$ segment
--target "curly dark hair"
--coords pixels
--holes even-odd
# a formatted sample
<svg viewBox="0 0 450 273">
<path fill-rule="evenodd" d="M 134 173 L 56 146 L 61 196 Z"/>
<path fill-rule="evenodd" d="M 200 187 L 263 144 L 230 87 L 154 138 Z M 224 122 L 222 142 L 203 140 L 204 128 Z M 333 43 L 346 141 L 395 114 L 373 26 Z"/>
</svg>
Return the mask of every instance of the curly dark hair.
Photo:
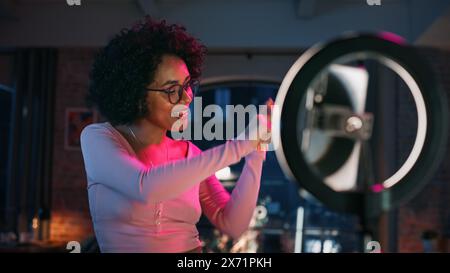
<svg viewBox="0 0 450 273">
<path fill-rule="evenodd" d="M 157 21 L 148 16 L 143 20 L 139 21 L 129 29 L 124 29 L 118 34 L 102 49 L 96 55 L 90 74 L 90 82 L 87 100 L 88 106 L 96 106 L 102 115 L 113 125 L 122 124 L 129 124 L 135 120 L 146 115 L 148 110 L 145 100 L 147 94 L 144 89 L 154 80 L 155 73 L 163 55 L 170 54 L 175 55 L 182 59 L 186 64 L 192 79 L 198 79 L 201 75 L 202 64 L 207 51 L 205 46 L 197 39 L 188 34 L 185 27 L 177 24 L 167 24 L 165 20 Z"/>
</svg>

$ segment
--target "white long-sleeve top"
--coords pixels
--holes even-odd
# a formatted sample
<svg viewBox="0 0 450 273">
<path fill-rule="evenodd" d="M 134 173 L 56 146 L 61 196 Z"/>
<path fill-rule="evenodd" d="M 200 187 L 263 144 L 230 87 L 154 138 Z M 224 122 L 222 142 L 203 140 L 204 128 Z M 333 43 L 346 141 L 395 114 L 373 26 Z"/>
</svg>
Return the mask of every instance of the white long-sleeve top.
<svg viewBox="0 0 450 273">
<path fill-rule="evenodd" d="M 265 156 L 265 151 L 256 151 L 252 143 L 246 140 L 229 140 L 224 144 L 202 151 L 188 140 L 188 152 L 186 158 L 171 161 L 155 166 L 146 166 L 137 157 L 129 143 L 109 122 L 88 125 L 81 133 L 81 145 L 87 178 L 90 211 L 98 243 L 102 252 L 185 252 L 201 245 L 196 227 L 202 211 L 218 229 L 234 238 L 239 237 L 248 227 L 255 208 L 259 191 L 262 167 Z M 225 167 L 239 162 L 245 156 L 245 165 L 235 187 L 230 195 L 215 176 L 215 172 Z"/>
</svg>

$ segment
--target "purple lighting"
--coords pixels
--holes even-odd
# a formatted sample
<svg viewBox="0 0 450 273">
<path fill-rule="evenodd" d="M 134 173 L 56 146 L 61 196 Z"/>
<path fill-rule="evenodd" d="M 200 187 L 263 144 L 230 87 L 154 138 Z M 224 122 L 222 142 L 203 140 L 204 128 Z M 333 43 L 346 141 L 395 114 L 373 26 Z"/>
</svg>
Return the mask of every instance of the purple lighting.
<svg viewBox="0 0 450 273">
<path fill-rule="evenodd" d="M 396 34 L 389 32 L 381 32 L 377 35 L 381 38 L 392 42 L 400 45 L 404 45 L 406 44 L 406 40 L 402 37 Z"/>
</svg>

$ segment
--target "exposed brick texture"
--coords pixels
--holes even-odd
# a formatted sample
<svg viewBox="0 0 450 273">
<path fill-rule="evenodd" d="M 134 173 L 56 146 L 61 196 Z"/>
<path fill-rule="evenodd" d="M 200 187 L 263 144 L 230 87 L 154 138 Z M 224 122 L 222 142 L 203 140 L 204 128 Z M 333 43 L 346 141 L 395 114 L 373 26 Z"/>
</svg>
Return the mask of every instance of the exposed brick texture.
<svg viewBox="0 0 450 273">
<path fill-rule="evenodd" d="M 90 49 L 60 49 L 58 55 L 56 92 L 55 101 L 54 147 L 52 193 L 52 216 L 50 228 L 50 237 L 52 241 L 58 241 L 63 242 L 75 240 L 81 241 L 87 238 L 93 231 L 89 211 L 86 186 L 87 186 L 86 177 L 81 150 L 66 150 L 64 146 L 65 110 L 69 107 L 85 107 L 84 98 L 86 94 L 88 86 L 88 77 L 89 71 L 94 55 L 94 50 Z"/>
<path fill-rule="evenodd" d="M 399 209 L 398 226 L 398 252 L 422 252 L 423 248 L 421 237 L 422 233 L 427 230 L 432 230 L 438 233 L 441 237 L 440 242 L 441 247 L 440 251 L 448 252 L 447 243 L 450 237 L 450 213 L 449 207 L 450 201 L 450 187 L 449 156 L 447 152 L 445 158 L 440 168 L 430 183 L 426 185 L 424 189 L 408 203 L 404 205 Z M 420 52 L 423 56 L 430 64 L 447 96 L 450 97 L 450 51 L 441 50 L 429 48 L 421 48 Z M 410 119 L 416 119 L 415 115 L 411 114 L 413 111 L 406 106 L 405 98 L 399 100 L 398 122 L 410 122 Z M 400 157 L 404 157 L 406 143 L 413 141 L 415 133 L 400 131 L 399 133 L 397 150 Z M 448 151 L 448 147 L 441 148 Z"/>
</svg>

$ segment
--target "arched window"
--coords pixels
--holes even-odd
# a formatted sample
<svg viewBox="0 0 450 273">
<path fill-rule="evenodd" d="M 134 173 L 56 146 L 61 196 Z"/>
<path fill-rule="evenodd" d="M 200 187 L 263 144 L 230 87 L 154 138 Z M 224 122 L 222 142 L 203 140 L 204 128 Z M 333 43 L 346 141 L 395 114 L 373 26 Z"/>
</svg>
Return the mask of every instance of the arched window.
<svg viewBox="0 0 450 273">
<path fill-rule="evenodd" d="M 260 217 L 240 239 L 248 241 L 244 252 L 350 252 L 359 249 L 359 236 L 356 232 L 356 218 L 352 216 L 333 212 L 324 207 L 321 203 L 304 191 L 298 188 L 297 184 L 287 180 L 280 167 L 274 152 L 267 152 L 264 164 L 261 182 L 260 192 L 257 205 L 264 217 Z M 241 105 L 245 107 L 249 105 L 264 105 L 265 101 L 270 97 L 275 100 L 280 83 L 272 80 L 254 79 L 225 79 L 214 81 L 207 81 L 202 85 L 196 98 L 201 100 L 202 110 L 209 105 L 218 105 L 225 114 L 227 105 Z M 212 227 L 208 220 L 203 216 L 197 226 L 208 250 L 214 252 L 227 251 L 240 251 L 233 248 L 233 243 Z M 216 175 L 230 193 L 244 166 L 244 159 L 241 162 L 219 171 Z M 191 141 L 203 150 L 225 143 L 225 139 L 206 140 L 202 137 L 199 141 L 194 139 Z M 195 116 L 196 105 L 191 102 L 191 112 L 190 129 L 193 130 L 194 124 L 200 117 L 203 125 L 213 117 Z M 247 116 L 245 123 L 247 127 L 249 121 Z M 224 135 L 226 126 L 222 126 Z M 224 124 L 226 120 L 226 114 L 223 118 Z M 237 135 L 237 130 L 235 130 L 233 136 Z M 223 243 L 218 243 L 221 239 Z"/>
</svg>

